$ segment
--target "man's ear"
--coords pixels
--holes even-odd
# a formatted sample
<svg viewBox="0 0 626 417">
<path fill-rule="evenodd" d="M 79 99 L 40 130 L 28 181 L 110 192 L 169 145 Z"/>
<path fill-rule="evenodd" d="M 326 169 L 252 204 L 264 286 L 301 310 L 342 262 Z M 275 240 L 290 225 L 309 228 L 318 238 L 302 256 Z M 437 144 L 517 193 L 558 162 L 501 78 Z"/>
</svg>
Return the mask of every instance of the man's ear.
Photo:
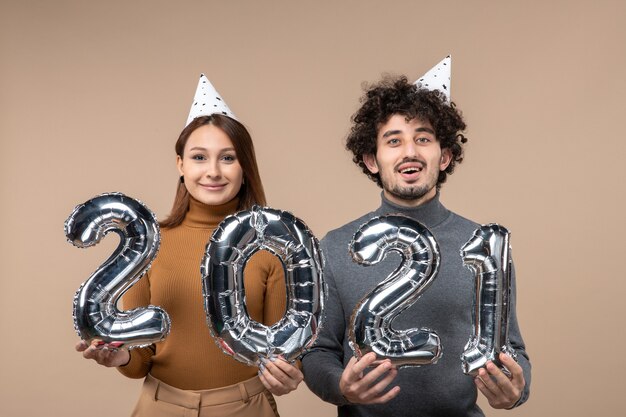
<svg viewBox="0 0 626 417">
<path fill-rule="evenodd" d="M 372 154 L 364 154 L 363 157 L 363 161 L 366 166 L 371 173 L 376 175 L 379 171 L 378 165 L 375 156 Z"/>
<path fill-rule="evenodd" d="M 444 148 L 443 150 L 442 148 L 442 153 L 439 167 L 440 171 L 444 171 L 449 165 L 452 159 L 452 153 L 450 149 L 448 148 Z"/>
</svg>

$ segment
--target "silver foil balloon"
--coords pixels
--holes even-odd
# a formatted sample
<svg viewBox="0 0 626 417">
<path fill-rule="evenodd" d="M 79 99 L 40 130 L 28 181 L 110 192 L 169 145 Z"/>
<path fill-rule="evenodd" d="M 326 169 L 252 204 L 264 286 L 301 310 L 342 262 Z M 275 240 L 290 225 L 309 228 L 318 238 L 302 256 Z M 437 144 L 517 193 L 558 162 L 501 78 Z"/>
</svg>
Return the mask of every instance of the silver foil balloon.
<svg viewBox="0 0 626 417">
<path fill-rule="evenodd" d="M 440 258 L 438 245 L 430 231 L 420 223 L 408 217 L 399 215 L 387 215 L 373 218 L 361 227 L 355 234 L 350 246 L 350 252 L 355 262 L 367 266 L 377 264 L 391 251 L 399 252 L 403 258 L 398 268 L 379 284 L 357 304 L 352 314 L 349 329 L 349 343 L 358 358 L 371 351 L 375 352 L 379 359 L 389 358 L 396 367 L 425 365 L 435 363 L 441 355 L 441 344 L 438 335 L 429 329 L 418 329 L 396 330 L 392 327 L 393 321 L 399 314 L 413 304 L 433 281 L 438 273 Z"/>
<path fill-rule="evenodd" d="M 463 372 L 469 375 L 476 375 L 479 369 L 485 366 L 487 361 L 492 361 L 506 373 L 510 372 L 499 362 L 498 353 L 503 352 L 515 358 L 516 354 L 509 341 L 508 334 L 508 329 L 510 309 L 511 262 L 509 240 L 510 235 L 507 229 L 497 224 L 488 224 L 482 226 L 475 231 L 473 236 L 461 249 L 461 256 L 466 266 L 475 273 L 475 295 L 472 312 L 472 319 L 473 327 L 471 336 L 461 356 Z"/>
<path fill-rule="evenodd" d="M 255 206 L 250 210 L 239 212 L 224 219 L 213 234 L 207 247 L 201 268 L 207 321 L 212 335 L 224 352 L 249 365 L 258 365 L 261 359 L 282 355 L 287 361 L 293 361 L 316 339 L 322 317 L 325 293 L 322 271 L 322 258 L 318 242 L 303 222 L 288 212 Z M 285 315 L 275 325 L 267 326 L 251 319 L 247 312 L 243 274 L 246 263 L 254 253 L 260 250 L 266 250 L 280 258 L 284 266 L 287 294 L 287 307 Z"/>
<path fill-rule="evenodd" d="M 149 267 L 158 251 L 160 240 L 160 233 L 156 217 L 144 204 L 120 193 L 107 193 L 96 197 L 76 207 L 65 223 L 65 233 L 69 242 L 78 247 L 83 248 L 95 245 L 109 232 L 117 233 L 121 240 L 114 252 L 79 288 L 74 298 L 73 313 L 75 329 L 81 338 L 89 343 L 94 340 L 99 340 L 117 347 L 129 348 L 147 345 L 164 339 L 170 331 L 170 319 L 166 312 L 158 307 L 150 306 L 121 312 L 117 307 L 118 300 L 129 288 L 137 282 Z"/>
</svg>

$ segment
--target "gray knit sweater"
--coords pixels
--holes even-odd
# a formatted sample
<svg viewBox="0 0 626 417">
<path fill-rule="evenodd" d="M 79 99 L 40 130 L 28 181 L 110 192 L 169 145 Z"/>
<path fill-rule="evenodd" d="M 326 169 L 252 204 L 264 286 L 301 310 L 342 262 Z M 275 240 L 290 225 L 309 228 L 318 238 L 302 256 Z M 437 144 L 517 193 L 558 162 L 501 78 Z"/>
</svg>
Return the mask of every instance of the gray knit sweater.
<svg viewBox="0 0 626 417">
<path fill-rule="evenodd" d="M 472 331 L 471 312 L 474 295 L 474 275 L 464 266 L 459 253 L 461 248 L 472 236 L 474 231 L 479 225 L 448 210 L 441 204 L 437 195 L 434 199 L 416 208 L 408 208 L 395 205 L 384 198 L 379 208 L 340 228 L 330 232 L 320 243 L 326 260 L 325 277 L 328 287 L 328 297 L 323 328 L 315 345 L 302 359 L 305 380 L 310 389 L 324 400 L 338 405 L 339 416 L 484 416 L 476 403 L 477 391 L 472 378 L 462 372 L 460 357 Z M 414 304 L 397 317 L 393 324 L 395 329 L 418 328 L 425 327 L 436 331 L 441 339 L 443 355 L 436 364 L 419 367 L 402 368 L 391 386 L 399 385 L 401 390 L 398 396 L 383 405 L 352 405 L 340 394 L 339 381 L 345 365 L 352 355 L 347 338 L 350 316 L 356 303 L 399 265 L 401 257 L 395 253 L 389 254 L 384 261 L 374 266 L 364 267 L 353 262 L 348 251 L 348 245 L 357 229 L 373 217 L 394 213 L 406 215 L 415 219 L 429 228 L 440 246 L 441 262 L 439 274 L 432 284 Z M 518 353 L 518 360 L 524 371 L 526 386 L 519 405 L 528 399 L 531 367 L 519 329 L 515 309 L 515 274 L 512 270 L 511 309 L 509 335 L 511 343 Z"/>
</svg>

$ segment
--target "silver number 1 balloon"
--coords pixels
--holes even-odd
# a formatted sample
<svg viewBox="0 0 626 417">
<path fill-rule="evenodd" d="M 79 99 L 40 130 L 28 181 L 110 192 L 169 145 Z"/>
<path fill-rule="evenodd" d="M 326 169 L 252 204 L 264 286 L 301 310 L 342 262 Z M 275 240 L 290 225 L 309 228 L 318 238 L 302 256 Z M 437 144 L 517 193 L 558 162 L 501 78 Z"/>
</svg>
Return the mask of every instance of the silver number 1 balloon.
<svg viewBox="0 0 626 417">
<path fill-rule="evenodd" d="M 89 343 L 95 339 L 116 347 L 125 347 L 129 348 L 147 345 L 165 338 L 170 330 L 170 318 L 162 308 L 152 306 L 126 311 L 118 310 L 117 303 L 122 294 L 138 281 L 149 267 L 159 248 L 160 233 L 157 221 L 153 213 L 141 203 L 120 193 L 107 193 L 96 197 L 76 207 L 65 223 L 65 233 L 69 242 L 78 247 L 83 248 L 95 245 L 108 233 L 113 231 L 121 237 L 120 243 L 112 255 L 79 288 L 74 298 L 73 314 L 75 329 L 81 338 Z"/>
<path fill-rule="evenodd" d="M 355 262 L 367 266 L 380 262 L 389 251 L 398 251 L 402 257 L 402 264 L 359 302 L 353 312 L 349 329 L 349 343 L 358 358 L 373 350 L 379 359 L 388 358 L 398 367 L 423 365 L 436 363 L 441 354 L 441 344 L 438 335 L 429 329 L 418 329 L 396 330 L 392 328 L 392 322 L 400 313 L 413 304 L 433 281 L 438 273 L 440 258 L 438 245 L 430 231 L 420 223 L 408 217 L 397 215 L 388 215 L 371 219 L 357 231 L 350 245 L 350 251 Z"/>
<path fill-rule="evenodd" d="M 308 347 L 312 345 L 317 335 L 321 321 L 325 295 L 322 271 L 322 259 L 317 240 L 303 222 L 288 212 L 254 206 L 252 210 L 242 211 L 224 219 L 213 234 L 207 247 L 201 268 L 207 320 L 211 333 L 222 350 L 236 359 L 249 365 L 258 365 L 261 359 L 281 355 L 288 361 L 293 361 Z M 257 250 L 267 250 L 280 258 L 286 270 L 287 300 L 287 311 L 279 322 L 271 326 L 266 326 L 251 319 L 246 310 L 243 274 L 247 261 Z"/>
<path fill-rule="evenodd" d="M 498 360 L 498 353 L 503 352 L 515 358 L 516 354 L 508 339 L 508 321 L 510 309 L 510 287 L 511 283 L 509 235 L 508 229 L 496 224 L 490 224 L 482 226 L 475 231 L 473 236 L 461 249 L 461 256 L 466 266 L 470 268 L 475 274 L 475 296 L 472 313 L 473 332 L 461 357 L 463 372 L 469 375 L 476 375 L 479 369 L 485 366 L 487 361 L 492 361 L 508 373 Z"/>
</svg>

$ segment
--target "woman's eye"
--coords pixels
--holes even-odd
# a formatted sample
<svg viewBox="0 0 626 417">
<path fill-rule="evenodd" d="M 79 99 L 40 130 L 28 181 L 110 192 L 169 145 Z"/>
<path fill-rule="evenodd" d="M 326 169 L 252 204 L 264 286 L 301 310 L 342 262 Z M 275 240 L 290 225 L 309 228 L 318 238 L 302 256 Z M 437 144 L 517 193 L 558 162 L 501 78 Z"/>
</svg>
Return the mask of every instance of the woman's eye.
<svg viewBox="0 0 626 417">
<path fill-rule="evenodd" d="M 191 159 L 194 160 L 205 160 L 206 158 L 205 159 L 204 155 L 200 154 L 194 154 L 196 155 L 191 155 Z"/>
<path fill-rule="evenodd" d="M 221 158 L 225 161 L 228 162 L 234 162 L 236 159 L 237 158 L 233 155 L 225 155 Z"/>
</svg>

